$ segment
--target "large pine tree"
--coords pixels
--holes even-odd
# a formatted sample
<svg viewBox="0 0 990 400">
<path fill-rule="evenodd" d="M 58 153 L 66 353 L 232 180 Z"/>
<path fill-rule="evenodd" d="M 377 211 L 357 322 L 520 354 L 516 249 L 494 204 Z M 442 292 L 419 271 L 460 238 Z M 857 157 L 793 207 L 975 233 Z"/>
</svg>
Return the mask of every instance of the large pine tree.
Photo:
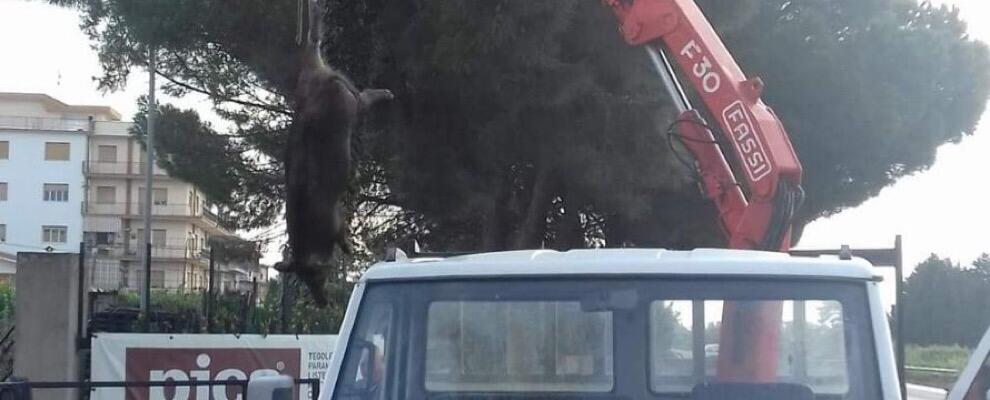
<svg viewBox="0 0 990 400">
<path fill-rule="evenodd" d="M 397 102 L 365 124 L 355 139 L 358 166 L 349 207 L 358 244 L 376 248 L 387 242 L 415 238 L 433 250 L 489 250 L 544 246 L 561 248 L 626 245 L 684 247 L 722 244 L 709 204 L 700 197 L 690 171 L 678 162 L 663 133 L 673 114 L 642 50 L 623 44 L 610 11 L 596 1 L 445 1 L 327 0 L 326 57 L 363 87 L 386 87 L 397 93 Z M 805 168 L 807 199 L 798 225 L 861 203 L 901 177 L 930 167 L 937 147 L 972 133 L 990 92 L 990 59 L 986 46 L 969 38 L 956 10 L 908 0 L 854 0 L 799 2 L 787 0 L 705 1 L 699 1 L 748 75 L 764 77 L 766 100 L 782 118 Z M 105 90 L 122 86 L 132 68 L 144 66 L 147 46 L 154 43 L 160 50 L 160 68 L 170 93 L 205 92 L 215 101 L 217 110 L 236 127 L 231 132 L 217 132 L 191 112 L 164 106 L 158 144 L 172 173 L 199 185 L 227 209 L 231 227 L 263 227 L 278 220 L 283 202 L 281 149 L 293 112 L 285 94 L 292 92 L 296 74 L 295 49 L 297 0 L 51 0 L 81 9 L 84 26 L 99 50 L 105 74 L 98 81 Z"/>
</svg>

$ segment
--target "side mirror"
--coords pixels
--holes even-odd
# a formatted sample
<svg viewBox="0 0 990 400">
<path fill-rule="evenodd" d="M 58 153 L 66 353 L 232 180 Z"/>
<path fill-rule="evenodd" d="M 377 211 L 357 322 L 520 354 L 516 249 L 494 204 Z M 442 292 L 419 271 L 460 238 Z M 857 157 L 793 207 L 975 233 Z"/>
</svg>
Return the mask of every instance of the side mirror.
<svg viewBox="0 0 990 400">
<path fill-rule="evenodd" d="M 358 367 L 358 372 L 353 387 L 363 395 L 372 393 L 375 389 L 381 378 L 380 371 L 382 361 L 379 347 L 375 345 L 372 341 L 364 340 L 358 340 L 353 344 L 360 352 L 360 361 Z"/>
<path fill-rule="evenodd" d="M 285 375 L 272 375 L 268 376 L 262 376 L 248 380 L 246 400 L 295 400 L 296 398 L 294 393 L 295 385 L 294 379 Z"/>
<path fill-rule="evenodd" d="M 370 399 L 375 398 L 384 377 L 384 363 L 383 342 L 384 338 L 376 334 L 371 340 L 359 339 L 354 339 L 348 344 L 346 374 L 347 378 L 334 394 L 350 398 Z"/>
</svg>

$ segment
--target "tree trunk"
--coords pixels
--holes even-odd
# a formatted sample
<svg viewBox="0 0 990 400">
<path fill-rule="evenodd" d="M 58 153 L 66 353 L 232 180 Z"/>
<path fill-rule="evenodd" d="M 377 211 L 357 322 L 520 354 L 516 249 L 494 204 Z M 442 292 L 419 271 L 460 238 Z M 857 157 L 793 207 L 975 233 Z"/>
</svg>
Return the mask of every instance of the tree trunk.
<svg viewBox="0 0 990 400">
<path fill-rule="evenodd" d="M 483 219 L 481 247 L 480 251 L 496 251 L 505 250 L 507 241 L 506 203 L 508 199 L 508 180 L 504 172 L 497 180 L 493 191 L 489 195 Z"/>
<path fill-rule="evenodd" d="M 564 251 L 572 249 L 586 248 L 584 227 L 581 222 L 579 210 L 574 201 L 565 198 L 564 212 L 557 226 L 554 247 L 558 250 Z"/>
<path fill-rule="evenodd" d="M 549 204 L 551 192 L 550 177 L 550 168 L 545 166 L 541 166 L 535 177 L 531 190 L 530 200 L 524 217 L 515 233 L 514 237 L 511 242 L 511 248 L 516 249 L 538 248 L 542 245 L 542 241 L 546 227 L 546 217 L 547 205 Z"/>
</svg>

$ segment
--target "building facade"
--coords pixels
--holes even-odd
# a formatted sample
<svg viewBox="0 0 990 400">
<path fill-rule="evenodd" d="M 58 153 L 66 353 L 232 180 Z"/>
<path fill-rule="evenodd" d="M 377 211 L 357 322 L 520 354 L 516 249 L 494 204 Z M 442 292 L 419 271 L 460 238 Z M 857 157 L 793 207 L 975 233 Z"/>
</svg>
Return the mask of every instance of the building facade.
<svg viewBox="0 0 990 400">
<path fill-rule="evenodd" d="M 0 252 L 13 255 L 22 251 L 77 251 L 83 236 L 83 215 L 80 205 L 85 195 L 85 181 L 82 171 L 83 162 L 86 158 L 87 133 L 92 120 L 119 119 L 119 115 L 108 107 L 70 106 L 44 95 L 0 93 Z M 0 260 L 0 275 L 14 274 L 13 263 L 5 261 L 6 257 Z"/>
<path fill-rule="evenodd" d="M 132 123 L 115 121 L 99 121 L 94 124 L 89 140 L 89 157 L 84 167 L 87 185 L 83 211 L 86 216 L 84 231 L 87 240 L 96 250 L 95 262 L 100 263 L 99 269 L 106 271 L 106 276 L 98 280 L 99 286 L 112 286 L 118 279 L 112 272 L 121 271 L 120 281 L 131 287 L 137 287 L 143 282 L 145 183 L 146 153 L 135 137 L 128 133 Z M 152 200 L 151 208 L 152 218 L 151 251 L 152 260 L 151 283 L 152 288 L 185 290 L 206 288 L 207 283 L 209 240 L 211 236 L 230 236 L 229 232 L 219 227 L 217 217 L 198 189 L 190 184 L 171 177 L 156 165 L 153 169 Z"/>
<path fill-rule="evenodd" d="M 62 104 L 47 96 L 28 94 L 0 94 L 0 141 L 9 136 L 11 160 L 0 160 L 0 183 L 7 181 L 8 199 L 15 188 L 38 186 L 39 193 L 34 200 L 25 193 L 18 193 L 17 202 L 0 203 L 0 224 L 7 224 L 9 248 L 0 247 L 0 252 L 15 253 L 19 251 L 78 251 L 80 241 L 84 242 L 91 286 L 97 290 L 138 289 L 144 283 L 144 206 L 146 155 L 141 143 L 129 133 L 132 123 L 120 121 L 120 116 L 110 108 L 61 105 L 80 112 L 39 116 L 28 113 L 33 105 L 48 103 Z M 214 209 L 195 186 L 169 176 L 166 171 L 154 166 L 152 187 L 151 288 L 180 291 L 204 289 L 207 285 L 211 237 L 229 237 L 234 236 L 219 225 Z M 49 150 L 50 143 L 69 143 L 68 160 L 52 161 L 47 156 L 52 150 L 56 156 L 64 158 L 62 149 Z M 252 278 L 268 275 L 255 263 L 247 269 Z M 19 122 L 20 128 L 3 130 L 5 119 L 10 127 Z M 52 227 L 65 228 L 64 236 Z M 20 158 L 14 159 L 14 151 L 21 152 Z M 37 241 L 27 240 L 36 233 Z M 31 118 L 45 118 L 41 123 Z M 227 274 L 229 267 L 221 266 Z"/>
</svg>

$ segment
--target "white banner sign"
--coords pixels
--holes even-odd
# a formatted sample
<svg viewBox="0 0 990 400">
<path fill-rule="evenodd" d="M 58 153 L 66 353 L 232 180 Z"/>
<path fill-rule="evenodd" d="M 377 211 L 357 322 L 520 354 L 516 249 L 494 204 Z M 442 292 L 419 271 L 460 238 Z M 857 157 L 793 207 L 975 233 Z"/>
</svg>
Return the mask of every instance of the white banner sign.
<svg viewBox="0 0 990 400">
<path fill-rule="evenodd" d="M 142 334 L 102 333 L 93 336 L 91 356 L 91 381 L 97 381 L 228 380 L 232 379 L 243 380 L 265 375 L 281 374 L 299 378 L 315 378 L 323 380 L 337 335 L 266 335 L 194 334 Z M 94 400 L 243 400 L 239 385 L 213 387 L 125 388 L 99 388 L 93 394 Z M 300 400 L 310 400 L 311 387 L 300 385 Z"/>
</svg>

